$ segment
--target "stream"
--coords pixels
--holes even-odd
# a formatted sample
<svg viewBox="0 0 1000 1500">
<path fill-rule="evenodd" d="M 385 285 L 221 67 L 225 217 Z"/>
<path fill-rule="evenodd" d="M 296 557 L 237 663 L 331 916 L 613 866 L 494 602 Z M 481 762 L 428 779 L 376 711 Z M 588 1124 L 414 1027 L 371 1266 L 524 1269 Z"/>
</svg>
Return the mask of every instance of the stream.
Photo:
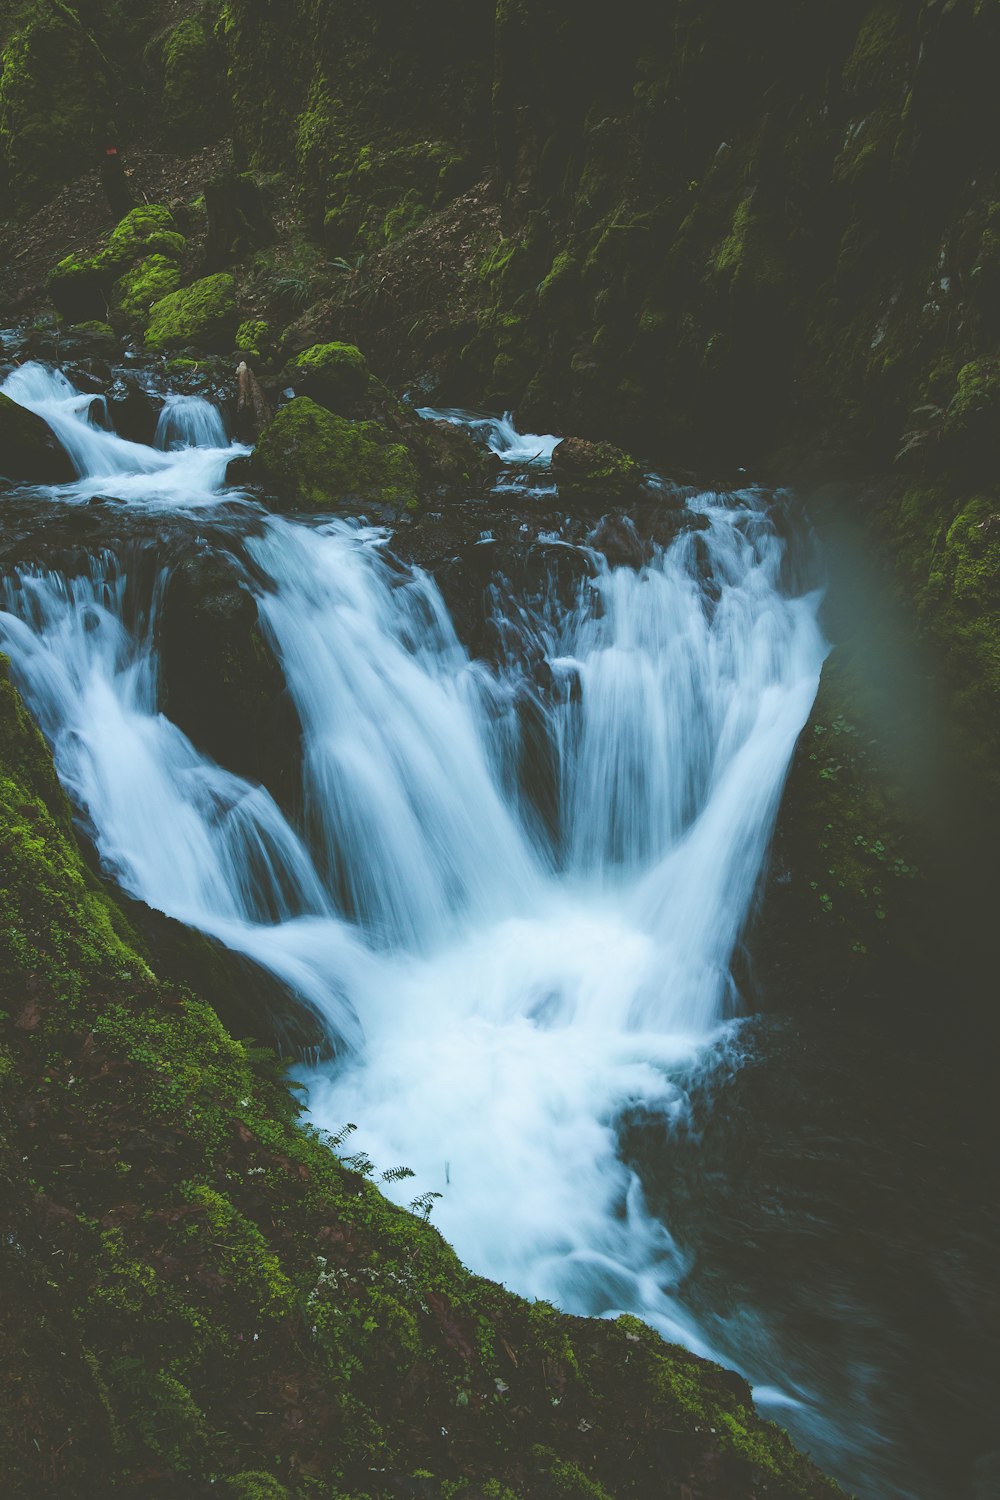
<svg viewBox="0 0 1000 1500">
<path fill-rule="evenodd" d="M 890 1100 L 924 1085 L 919 1064 L 898 1066 L 883 1114 L 863 1129 L 875 1074 L 897 1054 L 891 1036 L 836 1019 L 745 1018 L 731 966 L 762 878 L 790 759 L 815 697 L 825 653 L 820 566 L 791 497 L 755 489 L 685 494 L 686 525 L 639 568 L 619 566 L 559 529 L 526 539 L 538 565 L 515 577 L 488 569 L 489 654 L 470 653 L 431 572 L 401 560 L 388 527 L 338 516 L 282 518 L 224 484 L 228 462 L 248 450 L 230 442 L 219 410 L 197 397 L 168 398 L 151 448 L 116 436 L 101 404 L 52 369 L 24 365 L 1 389 L 48 420 L 79 470 L 74 485 L 33 491 L 36 504 L 212 516 L 241 567 L 303 730 L 302 803 L 291 816 L 266 789 L 213 762 L 162 711 L 158 633 L 169 558 L 135 580 L 122 549 L 94 547 L 78 568 L 17 565 L 0 578 L 0 641 L 105 872 L 131 894 L 256 961 L 320 1018 L 330 1047 L 301 1065 L 313 1123 L 334 1133 L 356 1123 L 349 1145 L 383 1172 L 405 1165 L 414 1175 L 381 1186 L 401 1203 L 419 1202 L 469 1266 L 525 1295 L 588 1316 L 634 1312 L 671 1339 L 744 1373 L 760 1405 L 827 1469 L 868 1500 L 944 1500 L 955 1463 L 949 1440 L 981 1452 L 975 1416 L 962 1434 L 925 1367 L 941 1360 L 957 1411 L 977 1399 L 959 1375 L 968 1347 L 961 1324 L 913 1333 L 906 1319 L 944 1318 L 930 1264 L 940 1230 L 888 1227 L 878 1206 L 887 1185 L 909 1203 L 935 1169 L 898 1143 L 911 1128 Z M 553 501 L 550 459 L 558 438 L 518 434 L 510 419 L 424 410 L 476 433 L 503 461 L 496 497 Z M 976 1496 L 994 1494 L 987 1454 Z"/>
</svg>

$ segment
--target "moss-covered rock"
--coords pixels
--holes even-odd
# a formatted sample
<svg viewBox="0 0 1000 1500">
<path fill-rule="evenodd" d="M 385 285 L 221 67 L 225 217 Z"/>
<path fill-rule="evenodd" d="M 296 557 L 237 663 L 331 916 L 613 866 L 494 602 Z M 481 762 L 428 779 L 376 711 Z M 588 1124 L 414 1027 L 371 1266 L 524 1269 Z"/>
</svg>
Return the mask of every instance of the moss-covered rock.
<svg viewBox="0 0 1000 1500">
<path fill-rule="evenodd" d="M 162 46 L 163 74 L 162 103 L 165 133 L 175 144 L 189 149 L 216 139 L 224 125 L 227 111 L 222 54 L 207 16 L 196 14 L 185 18 L 170 30 Z"/>
<path fill-rule="evenodd" d="M 298 389 L 335 412 L 352 409 L 365 393 L 370 378 L 367 363 L 359 348 L 341 341 L 312 345 L 292 362 L 291 373 Z"/>
<path fill-rule="evenodd" d="M 335 414 L 307 397 L 298 397 L 281 409 L 262 435 L 254 454 L 253 477 L 285 510 L 329 510 L 357 500 L 374 500 L 397 506 L 415 506 L 418 494 L 418 476 L 411 456 L 404 444 L 393 441 L 387 429 L 375 421 L 349 421 Z"/>
<path fill-rule="evenodd" d="M 121 266 L 134 261 L 137 257 L 157 254 L 178 258 L 184 253 L 186 243 L 184 237 L 177 232 L 172 213 L 168 208 L 156 205 L 141 205 L 128 213 L 115 227 L 108 238 L 100 257 L 108 266 Z"/>
<path fill-rule="evenodd" d="M 131 321 L 145 326 L 151 306 L 179 288 L 182 280 L 179 263 L 163 255 L 153 254 L 139 261 L 121 276 L 113 287 L 113 299 L 123 314 Z"/>
<path fill-rule="evenodd" d="M 11 480 L 39 484 L 56 484 L 68 482 L 76 477 L 72 463 L 46 422 L 42 418 L 20 406 L 0 392 L 0 475 Z"/>
<path fill-rule="evenodd" d="M 217 273 L 167 295 L 152 306 L 145 339 L 147 347 L 160 352 L 173 348 L 192 346 L 209 351 L 220 351 L 230 347 L 238 321 L 235 281 L 229 273 Z"/>
<path fill-rule="evenodd" d="M 964 364 L 958 372 L 955 392 L 945 412 L 943 434 L 948 446 L 948 457 L 957 469 L 970 470 L 994 469 L 1000 457 L 1000 359 L 993 357 L 981 357 Z"/>
<path fill-rule="evenodd" d="M 0 80 L 0 171 L 16 204 L 28 204 L 95 162 L 111 128 L 112 112 L 104 58 L 76 12 L 67 5 L 32 5 L 21 10 L 26 19 L 22 28 L 4 39 Z"/>
<path fill-rule="evenodd" d="M 259 360 L 267 357 L 271 350 L 273 341 L 270 325 L 265 320 L 253 319 L 242 322 L 237 331 L 235 341 L 235 350 L 247 359 Z"/>
<path fill-rule="evenodd" d="M 635 494 L 642 481 L 642 470 L 636 459 L 611 444 L 570 437 L 562 440 L 553 451 L 552 471 L 563 496 L 591 497 L 596 500 L 613 501 Z"/>
<path fill-rule="evenodd" d="M 49 295 L 60 314 L 74 322 L 105 318 L 109 304 L 116 296 L 115 284 L 137 260 L 156 261 L 155 269 L 147 264 L 146 275 L 153 270 L 162 280 L 166 274 L 165 262 L 176 263 L 186 249 L 186 240 L 177 232 L 171 212 L 162 206 L 144 205 L 129 212 L 115 227 L 102 245 L 91 255 L 69 254 L 48 272 L 46 284 Z M 140 316 L 128 310 L 128 316 Z"/>
</svg>

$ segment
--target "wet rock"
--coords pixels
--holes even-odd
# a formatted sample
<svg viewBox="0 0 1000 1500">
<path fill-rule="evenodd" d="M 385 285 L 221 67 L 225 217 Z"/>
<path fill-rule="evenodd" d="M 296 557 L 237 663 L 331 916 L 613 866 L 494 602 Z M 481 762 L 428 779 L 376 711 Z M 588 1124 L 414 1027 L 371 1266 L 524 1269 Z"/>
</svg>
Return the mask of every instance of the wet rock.
<svg viewBox="0 0 1000 1500">
<path fill-rule="evenodd" d="M 610 567 L 628 567 L 639 570 L 647 559 L 648 547 L 644 545 L 632 520 L 624 515 L 609 514 L 602 517 L 587 539 L 589 545 L 604 555 Z"/>
<path fill-rule="evenodd" d="M 77 476 L 69 457 L 46 422 L 0 393 L 0 474 L 10 480 L 39 484 L 60 484 L 70 482 Z"/>
<path fill-rule="evenodd" d="M 416 446 L 418 461 L 432 483 L 452 488 L 482 488 L 499 468 L 500 464 L 493 454 L 476 443 L 468 433 L 456 425 L 445 421 L 424 421 L 418 417 L 419 427 L 414 429 L 413 439 Z"/>
<path fill-rule="evenodd" d="M 563 497 L 586 499 L 626 499 L 638 494 L 643 478 L 642 468 L 634 458 L 611 444 L 567 436 L 555 448 L 552 459 L 552 473 Z"/>
<path fill-rule="evenodd" d="M 118 435 L 131 441 L 149 445 L 153 442 L 159 415 L 163 405 L 163 396 L 151 391 L 139 375 L 120 370 L 107 390 L 109 418 Z"/>
<path fill-rule="evenodd" d="M 186 557 L 173 569 L 163 605 L 162 654 L 167 713 L 201 749 L 236 774 L 267 786 L 287 808 L 297 799 L 301 730 L 279 666 L 259 626 L 256 604 L 244 586 L 246 580 L 234 558 L 215 549 Z"/>
</svg>

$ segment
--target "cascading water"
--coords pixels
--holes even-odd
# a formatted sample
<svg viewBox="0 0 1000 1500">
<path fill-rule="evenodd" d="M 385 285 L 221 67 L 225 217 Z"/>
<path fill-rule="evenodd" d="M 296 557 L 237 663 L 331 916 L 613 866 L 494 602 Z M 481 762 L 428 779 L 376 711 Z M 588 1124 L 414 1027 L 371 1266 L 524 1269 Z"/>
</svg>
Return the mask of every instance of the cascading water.
<svg viewBox="0 0 1000 1500">
<path fill-rule="evenodd" d="M 812 705 L 824 652 L 816 593 L 786 587 L 787 550 L 765 496 L 752 491 L 691 501 L 700 523 L 635 571 L 584 554 L 568 601 L 551 581 L 532 595 L 493 588 L 502 649 L 493 668 L 468 657 L 433 580 L 388 558 L 385 534 L 336 522 L 312 528 L 265 516 L 245 547 L 261 614 L 304 728 L 305 826 L 294 830 L 269 795 L 209 761 L 157 710 L 155 596 L 139 621 L 129 617 L 119 563 L 101 555 L 81 577 L 23 569 L 3 584 L 0 638 L 109 873 L 145 901 L 209 932 L 271 970 L 322 1014 L 339 1044 L 337 1062 L 308 1076 L 313 1119 L 332 1128 L 357 1120 L 357 1144 L 383 1167 L 405 1162 L 417 1175 L 399 1194 L 440 1193 L 435 1220 L 470 1266 L 523 1292 L 589 1315 L 629 1310 L 702 1353 L 710 1351 L 678 1293 L 686 1259 L 646 1206 L 640 1176 L 620 1158 L 619 1124 L 626 1111 L 679 1119 L 687 1106 L 682 1080 L 732 1012 L 731 958 L 763 864 L 793 746 Z M 5 391 L 50 420 L 82 474 L 61 498 L 111 494 L 137 504 L 200 505 L 218 497 L 230 449 L 216 412 L 188 399 L 167 402 L 155 450 L 128 443 L 88 422 L 89 399 L 37 365 L 14 373 Z M 556 439 L 503 439 L 504 457 L 543 464 Z"/>
<path fill-rule="evenodd" d="M 61 501 L 82 503 L 98 497 L 161 509 L 189 508 L 217 504 L 228 462 L 250 450 L 227 442 L 224 425 L 218 411 L 201 398 L 171 398 L 166 405 L 157 435 L 157 449 L 125 440 L 91 420 L 95 405 L 104 405 L 103 398 L 79 393 L 64 375 L 32 362 L 14 371 L 2 386 L 5 395 L 45 419 L 65 448 L 80 477 L 75 484 L 57 488 Z"/>
</svg>

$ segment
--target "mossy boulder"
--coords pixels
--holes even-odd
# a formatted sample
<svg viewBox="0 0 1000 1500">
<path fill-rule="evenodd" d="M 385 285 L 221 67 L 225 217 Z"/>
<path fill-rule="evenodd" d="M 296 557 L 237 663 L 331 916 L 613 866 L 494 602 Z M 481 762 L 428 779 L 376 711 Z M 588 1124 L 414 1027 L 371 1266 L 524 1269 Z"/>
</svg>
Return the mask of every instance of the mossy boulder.
<svg viewBox="0 0 1000 1500">
<path fill-rule="evenodd" d="M 270 351 L 273 343 L 270 326 L 265 320 L 247 320 L 242 323 L 236 333 L 235 350 L 245 358 L 257 360 L 266 358 Z"/>
<path fill-rule="evenodd" d="M 314 344 L 293 360 L 290 372 L 297 390 L 335 411 L 350 410 L 364 396 L 370 378 L 367 363 L 361 351 L 354 345 L 341 342 Z"/>
<path fill-rule="evenodd" d="M 0 392 L 0 475 L 13 481 L 42 484 L 57 484 L 71 482 L 77 476 L 69 457 L 45 421 Z"/>
<path fill-rule="evenodd" d="M 109 236 L 101 257 L 108 265 L 124 265 L 141 256 L 157 253 L 177 258 L 185 252 L 186 240 L 177 230 L 172 214 L 168 208 L 156 205 L 142 205 L 130 211 L 116 226 Z"/>
<path fill-rule="evenodd" d="M 622 499 L 635 494 L 641 485 L 642 470 L 636 459 L 608 442 L 594 442 L 584 439 L 569 437 L 562 440 L 553 451 L 552 472 L 563 497 L 603 499 Z"/>
<path fill-rule="evenodd" d="M 116 282 L 113 291 L 113 299 L 123 314 L 133 322 L 145 325 L 152 305 L 181 287 L 181 271 L 177 262 L 161 254 L 153 254 L 139 261 Z"/>
<path fill-rule="evenodd" d="M 163 75 L 162 102 L 165 133 L 174 144 L 188 148 L 203 145 L 217 138 L 225 122 L 227 107 L 222 55 L 212 28 L 203 15 L 193 15 L 185 18 L 171 29 L 162 47 Z"/>
<path fill-rule="evenodd" d="M 162 278 L 164 261 L 176 262 L 184 253 L 187 241 L 177 232 L 171 212 L 163 206 L 145 205 L 131 211 L 115 227 L 101 247 L 91 255 L 69 254 L 49 272 L 46 285 L 49 295 L 60 314 L 74 322 L 104 319 L 115 296 L 115 284 L 136 261 L 158 258 L 157 268 Z"/>
<path fill-rule="evenodd" d="M 34 5 L 24 26 L 4 41 L 0 77 L 0 189 L 5 177 L 14 206 L 31 204 L 94 162 L 111 126 L 113 114 L 103 55 L 73 9 L 64 4 Z"/>
<path fill-rule="evenodd" d="M 417 503 L 418 475 L 407 446 L 395 441 L 385 427 L 375 421 L 350 421 L 339 416 L 307 397 L 297 397 L 281 409 L 262 435 L 254 455 L 252 476 L 283 509 L 319 511 L 336 508 L 352 500 L 373 500 L 410 508 Z"/>
<path fill-rule="evenodd" d="M 158 351 L 190 346 L 210 351 L 221 351 L 231 346 L 238 320 L 235 281 L 229 273 L 215 273 L 166 296 L 152 306 L 145 341 L 148 348 Z"/>
</svg>

